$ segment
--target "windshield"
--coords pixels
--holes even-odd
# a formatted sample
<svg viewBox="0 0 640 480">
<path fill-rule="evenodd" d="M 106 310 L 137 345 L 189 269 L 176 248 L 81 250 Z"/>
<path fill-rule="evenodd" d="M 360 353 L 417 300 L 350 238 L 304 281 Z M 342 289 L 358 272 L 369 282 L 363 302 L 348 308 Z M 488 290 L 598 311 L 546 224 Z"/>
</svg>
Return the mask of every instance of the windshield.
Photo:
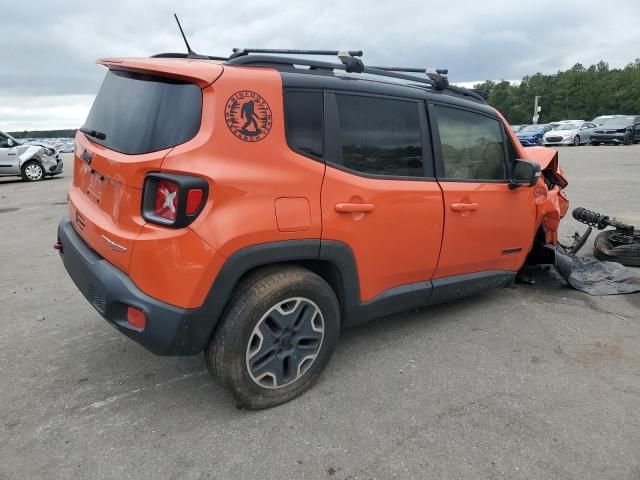
<svg viewBox="0 0 640 480">
<path fill-rule="evenodd" d="M 580 125 L 576 123 L 569 123 L 565 124 L 562 124 L 554 128 L 554 130 L 575 130 L 580 128 Z"/>
<path fill-rule="evenodd" d="M 110 70 L 107 74 L 93 105 L 83 129 L 100 134 L 89 136 L 90 140 L 113 150 L 127 154 L 142 154 L 165 149 L 186 142 L 195 136 L 200 127 L 202 103 L 202 91 L 197 85 L 167 78 L 137 73 Z"/>
<path fill-rule="evenodd" d="M 618 117 L 616 118 L 612 118 L 605 120 L 602 124 L 603 126 L 612 127 L 624 127 L 632 124 L 634 118 L 630 117 Z"/>
<path fill-rule="evenodd" d="M 519 133 L 538 133 L 542 131 L 543 130 L 543 126 L 539 125 L 530 125 L 521 129 Z"/>
</svg>

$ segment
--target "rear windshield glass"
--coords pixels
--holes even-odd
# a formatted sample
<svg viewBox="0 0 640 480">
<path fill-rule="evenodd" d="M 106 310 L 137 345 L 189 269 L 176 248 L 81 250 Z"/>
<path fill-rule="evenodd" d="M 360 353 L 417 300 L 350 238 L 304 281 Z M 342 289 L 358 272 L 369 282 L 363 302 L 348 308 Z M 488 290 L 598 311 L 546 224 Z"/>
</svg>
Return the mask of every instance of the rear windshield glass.
<svg viewBox="0 0 640 480">
<path fill-rule="evenodd" d="M 112 150 L 127 154 L 141 154 L 161 150 L 186 142 L 195 136 L 200 126 L 202 102 L 202 92 L 197 85 L 160 77 L 129 72 L 110 70 L 107 74 L 83 128 L 104 134 L 105 139 L 99 139 L 92 136 L 90 139 Z"/>
</svg>

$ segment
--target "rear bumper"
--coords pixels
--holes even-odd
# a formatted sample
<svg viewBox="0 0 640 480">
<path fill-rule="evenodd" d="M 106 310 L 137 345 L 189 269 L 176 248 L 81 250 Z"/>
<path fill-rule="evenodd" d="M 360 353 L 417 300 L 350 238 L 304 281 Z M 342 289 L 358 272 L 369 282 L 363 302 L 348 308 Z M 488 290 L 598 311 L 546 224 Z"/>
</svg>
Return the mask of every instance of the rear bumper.
<svg viewBox="0 0 640 480">
<path fill-rule="evenodd" d="M 212 326 L 205 309 L 187 309 L 179 308 L 152 298 L 137 288 L 126 274 L 108 262 L 91 249 L 88 245 L 76 232 L 68 218 L 64 217 L 60 222 L 58 228 L 58 238 L 62 245 L 61 258 L 68 273 L 82 294 L 107 321 L 123 333 L 154 353 L 160 355 L 192 355 L 201 352 L 208 341 Z M 146 318 L 146 327 L 141 330 L 130 325 L 126 319 L 128 305 L 144 311 Z"/>
</svg>

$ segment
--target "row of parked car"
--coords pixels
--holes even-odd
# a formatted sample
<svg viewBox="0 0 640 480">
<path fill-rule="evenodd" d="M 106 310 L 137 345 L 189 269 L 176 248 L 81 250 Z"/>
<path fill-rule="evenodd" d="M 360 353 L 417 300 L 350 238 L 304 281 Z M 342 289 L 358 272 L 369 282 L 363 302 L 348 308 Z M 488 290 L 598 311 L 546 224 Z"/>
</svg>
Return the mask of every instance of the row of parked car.
<svg viewBox="0 0 640 480">
<path fill-rule="evenodd" d="M 609 115 L 597 117 L 591 121 L 579 120 L 564 120 L 547 124 L 525 125 L 512 125 L 513 129 L 523 146 L 546 145 L 577 145 L 590 144 L 596 146 L 604 143 L 629 145 L 633 143 L 640 143 L 640 115 Z"/>
</svg>

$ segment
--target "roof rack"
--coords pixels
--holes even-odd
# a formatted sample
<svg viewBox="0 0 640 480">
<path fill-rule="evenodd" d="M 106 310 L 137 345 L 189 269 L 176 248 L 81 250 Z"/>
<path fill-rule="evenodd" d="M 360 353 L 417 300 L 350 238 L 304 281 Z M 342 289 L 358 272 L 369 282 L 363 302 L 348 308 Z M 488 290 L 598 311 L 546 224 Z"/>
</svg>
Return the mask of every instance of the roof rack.
<svg viewBox="0 0 640 480">
<path fill-rule="evenodd" d="M 200 56 L 200 58 L 225 61 L 230 65 L 248 65 L 259 66 L 280 65 L 293 67 L 297 65 L 307 66 L 312 70 L 343 70 L 349 73 L 363 73 L 406 80 L 427 85 L 436 90 L 448 90 L 459 95 L 471 97 L 481 102 L 487 103 L 483 96 L 474 91 L 460 87 L 450 85 L 447 76 L 449 69 L 397 67 L 365 66 L 359 57 L 363 56 L 363 50 L 308 50 L 274 49 L 233 48 L 233 53 L 228 58 L 213 56 Z M 332 62 L 301 58 L 292 58 L 284 55 L 301 55 L 336 56 L 341 60 L 340 64 Z M 191 58 L 188 54 L 176 53 L 160 53 L 151 58 Z M 426 78 L 412 75 L 416 73 L 424 74 Z"/>
<path fill-rule="evenodd" d="M 257 49 L 233 48 L 233 52 L 228 61 L 248 55 L 252 53 L 257 54 L 299 55 L 310 55 L 333 56 L 338 56 L 344 66 L 346 71 L 350 73 L 362 73 L 364 70 L 364 65 L 361 59 L 355 57 L 360 57 L 364 54 L 362 50 L 303 50 L 281 49 Z"/>
</svg>

